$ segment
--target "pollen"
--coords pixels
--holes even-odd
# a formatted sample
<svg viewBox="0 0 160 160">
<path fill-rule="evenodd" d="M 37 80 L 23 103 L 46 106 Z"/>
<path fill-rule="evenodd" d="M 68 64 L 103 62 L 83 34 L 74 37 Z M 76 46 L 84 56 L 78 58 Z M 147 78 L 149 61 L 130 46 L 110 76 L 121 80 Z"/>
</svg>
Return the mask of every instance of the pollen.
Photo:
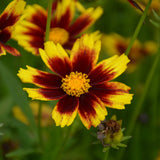
<svg viewBox="0 0 160 160">
<path fill-rule="evenodd" d="M 69 38 L 69 34 L 65 29 L 61 28 L 51 28 L 49 35 L 49 40 L 52 41 L 57 44 L 58 43 L 62 45 L 66 43 L 67 42 Z"/>
<path fill-rule="evenodd" d="M 80 97 L 80 95 L 81 95 L 88 92 L 88 91 L 91 86 L 89 83 L 90 82 L 90 78 L 89 80 L 87 75 L 88 74 L 86 74 L 79 72 L 75 71 L 77 72 L 71 72 L 70 75 L 66 75 L 66 77 L 62 79 L 62 83 L 61 88 L 69 95 L 73 96 Z"/>
</svg>

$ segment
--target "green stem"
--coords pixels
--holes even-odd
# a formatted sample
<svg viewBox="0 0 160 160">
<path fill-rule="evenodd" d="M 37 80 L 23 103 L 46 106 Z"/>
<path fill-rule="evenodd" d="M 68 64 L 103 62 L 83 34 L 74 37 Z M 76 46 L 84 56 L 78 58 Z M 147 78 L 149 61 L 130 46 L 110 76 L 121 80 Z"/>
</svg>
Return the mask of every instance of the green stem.
<svg viewBox="0 0 160 160">
<path fill-rule="evenodd" d="M 151 69 L 146 81 L 143 93 L 141 97 L 140 98 L 135 110 L 134 111 L 130 120 L 130 122 L 127 129 L 126 134 L 126 135 L 130 135 L 131 134 L 136 122 L 138 116 L 143 106 L 143 103 L 148 92 L 149 87 L 150 85 L 155 71 L 158 63 L 159 62 L 160 54 L 159 52 L 155 58 L 154 62 Z"/>
<path fill-rule="evenodd" d="M 72 130 L 72 126 L 74 125 L 71 125 L 71 126 L 67 128 L 67 131 L 65 136 L 62 140 L 59 147 L 58 146 L 55 158 L 57 160 L 61 160 L 63 157 L 62 158 L 63 154 L 62 154 L 67 143 L 70 137 Z"/>
<path fill-rule="evenodd" d="M 143 23 L 144 23 L 144 21 L 147 15 L 147 13 L 151 4 L 152 0 L 149 0 L 149 1 L 144 11 L 143 15 L 142 15 L 140 20 L 136 28 L 132 38 L 125 53 L 127 55 L 129 55 L 130 52 L 133 44 L 137 37 L 139 33 Z"/>
<path fill-rule="evenodd" d="M 49 36 L 50 28 L 51 19 L 52 5 L 52 0 L 47 0 L 49 1 L 48 4 L 48 13 L 47 18 L 46 29 L 45 42 L 49 40 Z"/>
<path fill-rule="evenodd" d="M 105 153 L 104 160 L 108 160 L 109 154 L 109 150 L 111 149 L 108 149 Z"/>
<path fill-rule="evenodd" d="M 159 49 L 157 55 L 155 58 L 154 62 L 147 78 L 144 89 L 143 93 L 139 100 L 137 106 L 136 104 L 136 109 L 134 111 L 130 120 L 126 131 L 126 135 L 131 135 L 132 132 L 135 126 L 136 122 L 136 121 L 141 110 L 143 106 L 143 103 L 148 92 L 149 87 L 152 81 L 153 76 L 157 66 L 160 59 L 160 47 Z M 123 149 L 119 152 L 118 157 L 118 159 L 122 159 L 123 155 L 125 152 L 125 150 Z"/>
<path fill-rule="evenodd" d="M 42 115 L 41 117 L 42 113 L 42 104 L 40 103 L 38 111 L 38 130 L 39 136 L 39 140 L 41 147 L 43 145 L 42 138 L 42 132 L 41 121 Z"/>
</svg>

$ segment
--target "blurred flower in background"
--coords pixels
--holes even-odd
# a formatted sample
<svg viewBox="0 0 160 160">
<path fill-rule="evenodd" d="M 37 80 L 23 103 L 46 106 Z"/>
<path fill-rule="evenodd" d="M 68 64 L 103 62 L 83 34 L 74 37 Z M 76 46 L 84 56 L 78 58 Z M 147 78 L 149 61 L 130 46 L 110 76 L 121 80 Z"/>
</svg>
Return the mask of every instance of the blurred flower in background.
<svg viewBox="0 0 160 160">
<path fill-rule="evenodd" d="M 160 153 L 159 151 L 157 158 L 154 160 L 160 160 Z"/>
<path fill-rule="evenodd" d="M 6 44 L 7 41 L 12 37 L 12 33 L 14 30 L 15 26 L 20 19 L 22 17 L 20 17 L 23 11 L 25 6 L 25 2 L 22 0 L 15 0 L 8 4 L 8 5 L 0 16 L 0 56 L 2 55 L 6 55 L 6 51 L 7 52 L 15 56 L 19 56 L 20 55 L 19 51 L 12 47 Z"/>
<path fill-rule="evenodd" d="M 40 106 L 41 104 L 41 121 L 40 119 L 41 124 L 39 124 L 43 127 L 46 127 L 52 125 L 54 123 L 51 117 L 52 113 L 52 109 L 48 104 L 42 103 L 36 101 L 32 101 L 31 103 L 30 101 L 30 107 L 35 118 L 36 123 L 38 123 L 38 115 Z M 19 106 L 15 106 L 14 108 L 13 106 L 13 114 L 16 119 L 27 125 L 29 125 L 29 122 L 27 118 L 22 111 Z"/>
<path fill-rule="evenodd" d="M 130 104 L 132 98 L 132 94 L 129 94 L 130 87 L 129 87 L 122 83 L 118 82 L 107 82 L 122 74 L 126 70 L 129 60 L 126 55 L 117 56 L 116 55 L 101 62 L 96 65 L 98 58 L 101 46 L 101 42 L 95 38 L 93 34 L 88 35 L 86 34 L 76 41 L 71 51 L 70 58 L 64 49 L 58 43 L 57 45 L 50 41 L 45 43 L 44 50 L 40 48 L 40 53 L 41 57 L 44 62 L 55 74 L 50 73 L 46 72 L 27 66 L 27 69 L 20 69 L 18 75 L 22 82 L 34 84 L 42 88 L 24 88 L 24 90 L 28 92 L 30 98 L 41 100 L 53 100 L 60 99 L 53 111 L 52 117 L 55 121 L 57 126 L 61 126 L 62 127 L 71 125 L 76 116 L 78 111 L 79 116 L 85 127 L 89 129 L 92 126 L 96 127 L 100 122 L 100 121 L 104 120 L 107 113 L 105 106 L 112 108 L 119 109 L 125 109 L 124 104 Z"/>
<path fill-rule="evenodd" d="M 152 0 L 152 2 L 150 8 L 156 11 L 159 11 L 160 7 L 160 1 L 158 0 Z M 148 2 L 148 0 L 137 0 L 138 3 L 139 1 L 140 6 L 143 8 L 145 8 Z"/>
<path fill-rule="evenodd" d="M 132 5 L 133 6 L 138 9 L 135 10 L 140 11 L 140 13 L 143 13 L 141 11 L 144 11 L 145 7 L 147 6 L 148 0 L 128 0 Z M 160 7 L 160 1 L 158 0 L 152 0 L 152 2 L 150 8 L 151 9 L 156 10 L 154 11 L 159 11 Z M 121 0 L 121 1 L 126 3 L 128 1 L 124 0 Z"/>
<path fill-rule="evenodd" d="M 88 28 L 102 15 L 102 8 L 98 7 L 96 9 L 92 8 L 84 9 L 82 5 L 76 1 L 74 0 L 58 0 L 53 2 L 52 11 L 51 28 L 50 26 L 49 40 L 52 41 L 57 44 L 58 43 L 62 45 L 65 49 L 71 49 L 73 45 L 73 44 L 81 32 L 85 31 Z M 47 14 L 47 10 L 36 4 L 37 5 L 29 5 L 27 6 L 25 11 L 24 12 L 24 16 L 25 18 L 16 28 L 14 37 L 22 47 L 36 55 L 39 54 L 39 48 L 44 48 L 45 35 L 46 29 Z M 77 10 L 80 10 L 82 13 L 77 18 Z"/>
<path fill-rule="evenodd" d="M 131 50 L 128 56 L 130 60 L 129 64 L 128 65 L 127 71 L 129 72 L 133 72 L 141 61 L 147 56 L 154 54 L 157 50 L 157 46 L 155 42 L 151 41 L 147 41 L 143 43 L 138 40 L 136 40 L 133 45 Z M 107 53 L 109 56 L 114 55 L 119 55 L 124 54 L 129 44 L 130 40 L 130 38 L 125 38 L 120 35 L 116 33 L 111 33 L 113 34 L 104 34 L 102 37 L 102 46 L 106 54 Z"/>
</svg>

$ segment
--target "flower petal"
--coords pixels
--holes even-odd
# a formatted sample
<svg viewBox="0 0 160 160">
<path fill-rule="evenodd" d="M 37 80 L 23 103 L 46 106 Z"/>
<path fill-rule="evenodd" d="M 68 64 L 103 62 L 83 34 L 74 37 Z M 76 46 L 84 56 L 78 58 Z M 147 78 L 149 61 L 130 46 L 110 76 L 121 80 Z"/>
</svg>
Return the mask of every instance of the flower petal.
<svg viewBox="0 0 160 160">
<path fill-rule="evenodd" d="M 49 68 L 54 72 L 61 76 L 61 77 L 65 77 L 64 76 L 69 74 L 71 71 L 71 65 L 70 60 L 66 52 L 61 46 L 62 45 L 58 44 L 57 45 L 52 42 L 53 41 L 49 41 L 44 44 L 45 45 L 44 50 L 42 49 L 38 50 L 40 51 L 40 54 L 44 62 L 48 67 Z"/>
<path fill-rule="evenodd" d="M 40 28 L 44 30 L 45 30 L 46 26 L 47 16 L 47 11 L 39 5 L 35 4 L 36 5 L 28 5 L 25 10 L 24 13 L 25 20 L 34 24 Z"/>
<path fill-rule="evenodd" d="M 61 78 L 58 76 L 53 74 L 38 70 L 38 69 L 33 68 L 29 66 L 27 66 L 27 69 L 22 69 L 22 68 L 20 69 L 18 74 L 17 74 L 22 81 L 22 82 L 27 83 L 31 83 L 36 85 L 40 87 L 53 89 L 60 88 L 61 84 Z"/>
<path fill-rule="evenodd" d="M 101 100 L 107 107 L 119 109 L 123 109 L 126 107 L 123 105 L 128 104 L 130 104 L 132 99 L 133 94 L 129 94 L 130 87 L 129 87 L 122 83 L 118 82 L 104 82 L 106 83 L 94 85 L 90 90 L 90 92 L 94 94 L 100 98 Z"/>
<path fill-rule="evenodd" d="M 44 101 L 55 100 L 59 99 L 65 96 L 66 95 L 61 88 L 57 89 L 46 89 L 30 88 L 23 88 L 28 94 L 29 97 L 33 99 L 42 100 Z"/>
<path fill-rule="evenodd" d="M 79 107 L 78 112 L 81 120 L 86 128 L 88 129 L 92 126 L 96 127 L 103 119 L 104 121 L 106 114 L 107 116 L 107 111 L 104 105 L 103 105 L 101 100 L 95 95 L 91 93 L 86 93 L 88 94 L 81 95 L 80 99 L 79 100 Z"/>
<path fill-rule="evenodd" d="M 112 56 L 112 57 L 105 60 L 104 60 L 97 65 L 94 70 L 92 70 L 89 74 L 90 84 L 92 85 L 104 82 L 105 81 L 109 81 L 117 77 L 125 71 L 127 67 L 127 63 L 130 61 L 126 55 L 124 54 L 120 55 L 122 56 L 116 56 L 118 55 Z"/>
<path fill-rule="evenodd" d="M 21 15 L 23 11 L 25 6 L 25 2 L 22 0 L 14 0 L 10 3 L 8 4 L 10 5 L 8 5 L 0 16 L 0 30 L 3 30 L 5 27 L 14 25 L 20 18 L 20 14 Z"/>
<path fill-rule="evenodd" d="M 69 31 L 71 36 L 74 36 L 80 33 L 89 27 L 101 16 L 103 11 L 102 8 L 98 7 L 94 10 L 93 8 L 89 8 L 83 12 L 79 18 L 70 26 L 68 31 Z"/>
<path fill-rule="evenodd" d="M 44 46 L 44 41 L 46 24 L 47 16 L 47 11 L 45 11 L 42 7 L 38 5 L 35 5 L 31 6 L 29 4 L 24 12 L 24 17 L 26 18 L 16 25 L 15 30 L 13 36 L 14 39 L 18 41 L 18 44 L 25 48 L 27 51 L 31 52 L 36 55 L 39 54 L 39 48 L 43 48 Z"/>
<path fill-rule="evenodd" d="M 8 45 L 5 45 L 1 44 L 4 50 L 11 54 L 15 56 L 20 56 L 20 52 L 16 49 Z"/>
<path fill-rule="evenodd" d="M 73 18 L 75 9 L 75 1 L 71 0 L 61 0 L 63 1 L 58 1 L 57 7 L 55 12 L 55 16 L 51 24 L 51 27 L 59 27 L 67 29 L 71 22 Z"/>
<path fill-rule="evenodd" d="M 55 121 L 56 122 L 56 126 L 59 126 L 64 127 L 66 124 L 67 126 L 71 125 L 71 124 L 75 118 L 76 117 L 79 103 L 78 98 L 70 96 L 69 97 L 68 95 L 63 98 L 59 100 L 59 101 L 55 107 L 52 113 L 52 117 Z"/>
<path fill-rule="evenodd" d="M 11 38 L 11 34 L 13 29 L 13 27 L 7 27 L 1 31 L 0 29 L 0 41 L 1 43 L 5 43 Z"/>
<path fill-rule="evenodd" d="M 88 34 L 84 35 L 79 39 L 76 41 L 71 51 L 71 58 L 73 66 L 73 71 L 76 71 L 85 73 L 89 73 L 92 69 L 96 63 L 98 59 L 99 54 L 101 45 L 100 41 L 92 34 L 88 35 L 87 35 Z"/>
<path fill-rule="evenodd" d="M 6 52 L 2 46 L 1 42 L 0 45 L 0 56 L 5 55 L 6 55 Z"/>
</svg>

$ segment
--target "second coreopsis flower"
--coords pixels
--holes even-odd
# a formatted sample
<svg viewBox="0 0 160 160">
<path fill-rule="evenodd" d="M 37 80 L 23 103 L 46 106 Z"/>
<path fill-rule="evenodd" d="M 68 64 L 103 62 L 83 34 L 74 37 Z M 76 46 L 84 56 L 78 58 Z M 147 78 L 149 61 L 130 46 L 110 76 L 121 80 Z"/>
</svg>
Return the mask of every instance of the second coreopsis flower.
<svg viewBox="0 0 160 160">
<path fill-rule="evenodd" d="M 5 9 L 1 15 L 0 16 L 0 56 L 6 54 L 6 51 L 15 56 L 16 56 L 20 55 L 19 51 L 12 47 L 6 44 L 7 41 L 11 38 L 13 30 L 14 30 L 15 25 L 20 18 L 20 14 L 21 15 L 23 11 L 25 6 L 25 2 L 22 0 L 13 0 Z"/>
<path fill-rule="evenodd" d="M 130 72 L 134 71 L 137 66 L 142 60 L 143 59 L 147 56 L 151 55 L 155 53 L 157 49 L 157 44 L 151 41 L 147 41 L 143 43 L 142 43 L 138 40 L 136 40 L 133 45 L 131 50 L 128 56 L 130 60 L 130 62 L 128 66 L 128 71 Z M 104 48 L 104 49 L 108 55 L 119 55 L 124 54 L 129 44 L 130 40 L 129 38 L 125 38 L 120 35 L 119 35 L 115 33 L 111 33 L 113 34 L 103 35 L 102 40 L 102 44 Z"/>
<path fill-rule="evenodd" d="M 60 44 L 55 44 L 50 41 L 45 43 L 44 50 L 40 48 L 40 54 L 42 59 L 49 69 L 53 71 L 55 74 L 46 72 L 27 66 L 27 69 L 20 69 L 18 75 L 22 81 L 26 83 L 31 83 L 41 88 L 24 88 L 32 99 L 44 100 L 48 101 L 51 100 L 55 100 L 59 99 L 59 101 L 53 110 L 52 117 L 55 121 L 57 126 L 65 127 L 65 125 L 69 126 L 73 121 L 78 113 L 81 120 L 85 126 L 88 129 L 92 126 L 96 127 L 102 120 L 104 120 L 107 113 L 106 106 L 111 108 L 120 109 L 125 109 L 124 104 L 129 104 L 132 98 L 132 94 L 129 94 L 130 87 L 129 87 L 122 83 L 118 82 L 109 82 L 118 76 L 123 72 L 124 72 L 127 66 L 126 66 L 129 61 L 126 55 L 117 56 L 117 55 L 114 56 L 96 64 L 97 62 L 101 46 L 101 42 L 99 40 L 95 40 L 93 34 L 89 35 L 85 35 L 76 41 L 72 49 L 69 57 L 67 53 Z"/>
<path fill-rule="evenodd" d="M 78 2 L 75 0 L 58 0 L 54 2 L 53 2 L 51 23 L 49 36 L 49 40 L 52 41 L 57 44 L 58 43 L 62 45 L 64 49 L 71 49 L 73 45 L 73 44 L 81 32 L 82 32 L 92 25 L 101 15 L 103 10 L 99 7 L 95 8 L 97 9 L 92 8 L 84 9 L 80 16 L 77 18 L 75 18 L 77 5 Z M 44 44 L 46 29 L 47 14 L 47 10 L 38 5 L 28 5 L 24 13 L 25 18 L 16 28 L 15 34 L 14 38 L 18 41 L 18 43 L 26 49 L 34 54 L 39 54 L 39 48 L 44 48 Z"/>
</svg>

